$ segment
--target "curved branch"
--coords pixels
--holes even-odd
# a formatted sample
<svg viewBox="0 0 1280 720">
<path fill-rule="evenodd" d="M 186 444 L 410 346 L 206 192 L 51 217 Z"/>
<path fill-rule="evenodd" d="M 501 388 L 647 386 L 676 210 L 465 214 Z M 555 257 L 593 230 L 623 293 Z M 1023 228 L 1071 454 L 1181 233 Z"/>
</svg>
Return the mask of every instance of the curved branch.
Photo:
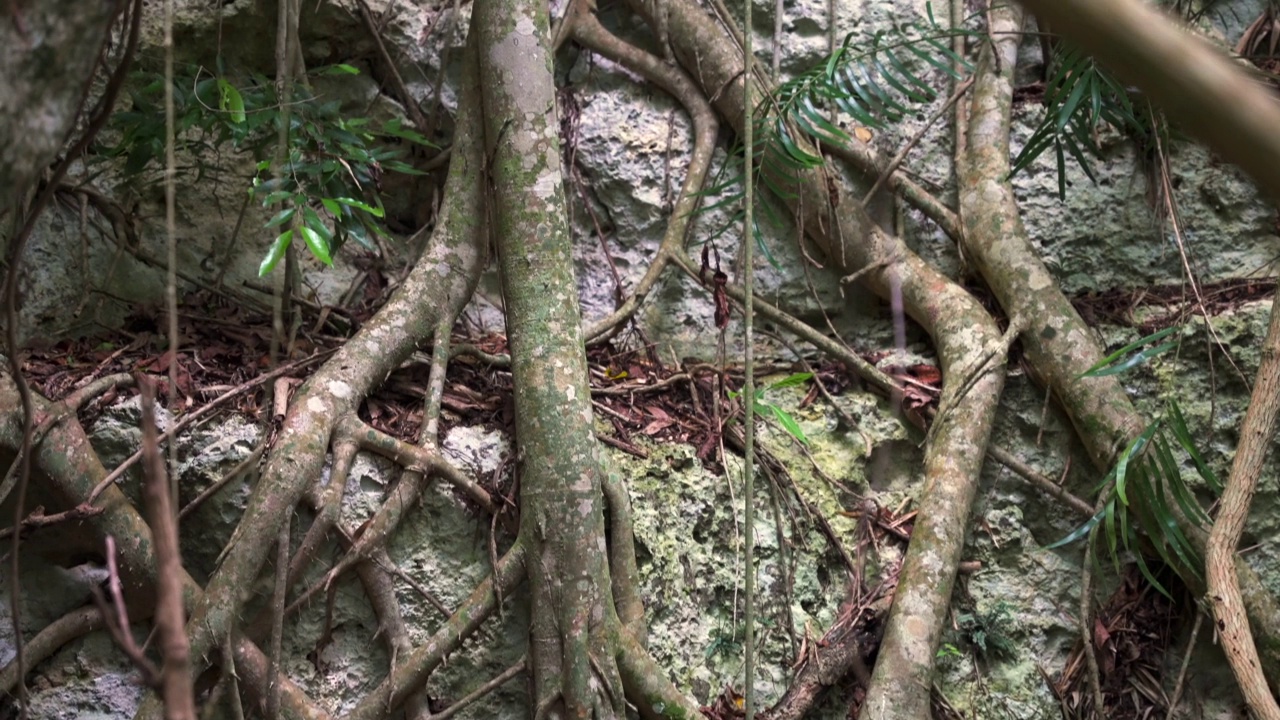
<svg viewBox="0 0 1280 720">
<path fill-rule="evenodd" d="M 959 392 L 955 381 L 944 386 L 942 419 L 935 424 L 925 458 L 925 481 L 919 520 L 903 566 L 903 573 L 868 697 L 870 705 L 891 709 L 894 718 L 927 716 L 933 656 L 940 638 L 963 545 L 965 527 L 1004 379 L 1003 366 L 981 372 L 991 348 L 999 347 L 1000 335 L 992 319 L 968 293 L 912 253 L 898 238 L 884 234 L 865 214 L 858 199 L 841 200 L 841 190 L 835 177 L 814 172 L 800 176 L 787 186 L 797 195 L 791 204 L 805 232 L 846 272 L 874 266 L 863 278 L 881 297 L 900 298 L 904 307 L 931 335 L 937 347 L 944 376 L 949 379 L 977 377 L 967 392 Z M 742 53 L 725 42 L 708 42 L 708 38 L 722 37 L 702 10 L 687 0 L 665 0 L 660 11 L 666 13 L 672 47 L 678 60 L 693 72 L 706 93 L 714 97 L 717 111 L 740 132 L 744 77 Z M 646 16 L 655 11 L 653 4 L 632 0 L 632 7 Z"/>
<path fill-rule="evenodd" d="M 1230 476 L 1221 499 L 1221 509 L 1209 535 L 1206 560 L 1208 593 L 1226 654 L 1247 702 L 1259 720 L 1280 720 L 1280 708 L 1273 693 L 1268 689 L 1245 611 L 1244 602 L 1236 575 L 1236 549 L 1243 531 L 1251 503 L 1273 436 L 1280 407 L 1280 302 L 1273 301 L 1270 323 L 1262 354 L 1262 360 L 1240 433 L 1240 438 Z"/>
<path fill-rule="evenodd" d="M 454 652 L 497 608 L 497 594 L 508 595 L 526 577 L 526 549 L 518 541 L 499 562 L 494 574 L 481 583 L 436 633 L 407 656 L 400 659 L 388 677 L 363 699 L 343 720 L 380 720 L 406 700 L 408 696 L 423 686 L 431 672 L 442 664 L 450 653 Z"/>
<path fill-rule="evenodd" d="M 1156 9 L 1137 0 L 1022 0 L 1022 4 L 1049 23 L 1053 30 L 1065 36 L 1131 82 L 1136 84 L 1172 117 L 1221 156 L 1243 168 L 1274 201 L 1280 201 L 1280 132 L 1280 106 L 1265 86 L 1252 80 L 1240 67 L 1233 64 L 1224 52 L 1178 27 Z"/>
<path fill-rule="evenodd" d="M 694 126 L 694 144 L 686 177 L 657 253 L 644 275 L 622 305 L 609 315 L 587 328 L 583 333 L 588 343 L 603 337 L 632 316 L 659 279 L 668 262 L 683 251 L 688 228 L 699 203 L 699 198 L 693 194 L 702 188 L 711 162 L 718 126 L 714 113 L 701 92 L 683 72 L 611 34 L 599 22 L 594 13 L 576 13 L 572 23 L 573 38 L 584 46 L 642 75 L 677 99 L 689 114 Z"/>
</svg>

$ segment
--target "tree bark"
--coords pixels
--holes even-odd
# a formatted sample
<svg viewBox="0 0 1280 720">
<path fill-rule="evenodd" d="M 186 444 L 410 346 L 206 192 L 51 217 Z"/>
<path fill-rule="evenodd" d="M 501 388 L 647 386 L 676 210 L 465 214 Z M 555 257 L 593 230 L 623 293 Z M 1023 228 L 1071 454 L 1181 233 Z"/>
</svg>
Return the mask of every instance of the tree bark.
<svg viewBox="0 0 1280 720">
<path fill-rule="evenodd" d="M 534 717 L 605 718 L 625 716 L 624 692 L 616 661 L 618 622 L 614 609 L 606 550 L 601 463 L 594 427 L 585 351 L 563 189 L 555 89 L 548 46 L 547 6 L 538 0 L 478 0 L 471 30 L 478 35 L 486 144 L 490 161 L 492 225 L 501 273 L 513 375 L 521 507 L 520 538 L 527 548 L 531 606 L 530 648 Z"/>
</svg>

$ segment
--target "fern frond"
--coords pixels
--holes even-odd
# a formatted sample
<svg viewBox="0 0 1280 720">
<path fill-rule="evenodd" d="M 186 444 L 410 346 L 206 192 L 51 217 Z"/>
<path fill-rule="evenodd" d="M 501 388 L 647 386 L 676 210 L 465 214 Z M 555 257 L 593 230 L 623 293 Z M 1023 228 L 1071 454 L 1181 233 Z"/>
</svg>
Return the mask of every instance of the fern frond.
<svg viewBox="0 0 1280 720">
<path fill-rule="evenodd" d="M 974 30 L 942 28 L 936 24 L 930 10 L 925 23 L 906 23 L 874 35 L 864 48 L 859 48 L 852 32 L 830 56 L 784 84 L 757 105 L 754 116 L 755 155 L 761 159 L 755 177 L 781 199 L 794 198 L 800 173 L 820 166 L 825 162 L 816 146 L 847 146 L 854 141 L 836 119 L 838 113 L 869 129 L 881 130 L 937 100 L 939 93 L 924 76 L 937 69 L 950 79 L 972 69 L 970 63 L 952 51 L 946 42 L 957 36 L 975 35 Z M 736 192 L 697 212 L 701 212 L 742 201 L 742 192 Z M 717 193 L 743 178 L 739 175 L 716 188 Z M 743 154 L 740 144 L 729 151 L 732 156 Z M 761 233 L 757 230 L 756 239 L 764 246 Z M 711 236 L 724 234 L 722 228 Z"/>
</svg>

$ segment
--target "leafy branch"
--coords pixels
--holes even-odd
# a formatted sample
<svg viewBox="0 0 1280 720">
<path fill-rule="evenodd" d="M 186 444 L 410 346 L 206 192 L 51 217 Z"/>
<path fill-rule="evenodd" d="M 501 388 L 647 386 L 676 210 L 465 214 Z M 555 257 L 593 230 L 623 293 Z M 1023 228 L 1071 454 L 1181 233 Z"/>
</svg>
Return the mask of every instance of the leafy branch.
<svg viewBox="0 0 1280 720">
<path fill-rule="evenodd" d="M 776 405 L 765 400 L 766 392 L 802 385 L 813 378 L 813 374 L 808 372 L 794 374 L 760 389 L 755 392 L 754 409 L 754 414 L 766 417 L 771 417 L 789 434 L 803 444 L 807 444 L 808 440 L 799 424 L 790 413 Z M 736 391 L 729 391 L 728 396 L 732 399 L 740 397 L 743 393 Z"/>
<path fill-rule="evenodd" d="M 1168 597 L 1169 592 L 1157 579 L 1148 565 L 1140 546 L 1139 530 L 1146 535 L 1149 545 L 1166 565 L 1199 577 L 1201 562 L 1193 546 L 1179 527 L 1174 507 L 1199 527 L 1207 528 L 1210 519 L 1182 476 L 1178 454 L 1189 460 L 1207 487 L 1216 495 L 1222 492 L 1222 483 L 1202 455 L 1177 402 L 1169 399 L 1164 415 L 1154 420 L 1125 449 L 1098 488 L 1111 487 L 1110 499 L 1097 513 L 1076 530 L 1048 547 L 1060 547 L 1085 537 L 1101 523 L 1112 565 L 1119 566 L 1119 551 L 1123 549 L 1134 557 L 1140 571 L 1150 584 Z M 1177 340 L 1165 340 L 1182 328 L 1171 327 L 1140 339 L 1116 351 L 1082 374 L 1082 378 L 1104 376 L 1127 372 L 1176 346 Z"/>
<path fill-rule="evenodd" d="M 907 22 L 879 32 L 859 48 L 851 32 L 830 57 L 784 84 L 755 107 L 753 126 L 753 155 L 761 158 L 754 177 L 780 199 L 792 199 L 799 174 L 824 164 L 818 145 L 848 147 L 854 140 L 835 118 L 841 113 L 863 131 L 880 130 L 933 103 L 939 96 L 925 70 L 933 69 L 955 79 L 961 70 L 971 70 L 970 64 L 946 46 L 951 37 L 973 35 L 969 29 L 944 29 L 935 22 L 930 5 L 925 23 Z M 718 176 L 700 195 L 709 198 L 729 193 L 698 211 L 703 213 L 719 208 L 737 208 L 731 217 L 711 235 L 712 241 L 744 220 L 742 174 L 730 174 L 723 165 Z M 763 240 L 759 225 L 753 219 L 752 228 L 758 246 L 773 265 L 777 264 Z M 768 204 L 761 204 L 769 221 L 775 228 L 783 224 Z M 741 143 L 730 150 L 732 156 L 744 155 Z"/>
<path fill-rule="evenodd" d="M 290 201 L 263 226 L 268 229 L 281 228 L 259 267 L 260 276 L 272 271 L 296 236 L 300 236 L 313 256 L 327 265 L 346 240 L 352 239 L 366 249 L 375 250 L 372 235 L 390 238 L 379 222 L 385 215 L 380 193 L 384 173 L 423 174 L 402 160 L 406 143 L 431 147 L 426 138 L 394 119 L 375 127 L 368 118 L 343 116 L 339 101 L 321 101 L 304 82 L 291 89 L 294 102 L 290 105 L 288 158 L 277 178 L 270 159 L 258 161 L 247 193 L 267 207 Z M 180 149 L 195 158 L 196 181 L 212 169 L 201 158 L 203 152 L 218 152 L 225 146 L 260 157 L 267 156 L 283 118 L 272 81 L 256 73 L 238 87 L 224 77 L 214 77 L 197 68 L 174 79 L 174 98 Z M 132 92 L 132 108 L 114 115 L 112 123 L 120 138 L 117 143 L 96 148 L 101 158 L 123 158 L 125 176 L 137 176 L 156 165 L 164 152 L 163 80 L 157 73 L 141 72 L 134 77 L 139 89 Z M 352 75 L 360 71 L 342 63 L 314 71 L 320 75 Z"/>
</svg>

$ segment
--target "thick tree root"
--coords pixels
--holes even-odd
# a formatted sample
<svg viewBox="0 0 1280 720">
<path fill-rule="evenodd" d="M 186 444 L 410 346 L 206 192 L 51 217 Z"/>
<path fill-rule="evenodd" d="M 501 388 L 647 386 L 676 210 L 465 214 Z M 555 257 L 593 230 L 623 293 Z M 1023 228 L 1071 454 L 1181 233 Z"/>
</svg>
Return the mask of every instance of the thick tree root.
<svg viewBox="0 0 1280 720">
<path fill-rule="evenodd" d="M 113 485 L 106 485 L 97 503 L 105 511 L 87 518 L 75 527 L 60 528 L 59 549 L 65 552 L 99 553 L 104 538 L 109 535 L 116 539 L 123 597 L 134 620 L 146 619 L 154 611 L 156 579 L 155 552 L 150 529 L 126 497 Z M 44 442 L 34 449 L 33 463 L 49 480 L 48 486 L 58 502 L 67 505 L 80 504 L 108 474 L 75 418 L 68 417 L 51 426 Z M 12 450 L 19 446 L 22 429 L 20 402 L 14 387 L 6 375 L 0 382 L 0 446 Z M 266 691 L 269 686 L 266 657 L 248 640 L 238 639 L 236 643 L 237 662 L 243 659 L 246 665 L 239 670 L 249 689 Z M 328 716 L 294 684 L 281 677 L 284 706 L 299 718 L 324 718 Z M 199 600 L 202 591 L 184 572 L 185 601 L 188 607 Z M 51 405 L 35 397 L 37 420 L 54 412 Z"/>
<path fill-rule="evenodd" d="M 1104 472 L 1110 469 L 1119 453 L 1147 426 L 1114 375 L 1080 379 L 1104 354 L 1094 335 L 1061 291 L 1028 238 L 1020 220 L 1014 192 L 1009 182 L 1009 126 L 1011 113 L 1013 64 L 1016 58 L 1017 36 L 1007 34 L 1016 14 L 1011 5 L 995 15 L 1003 33 L 994 35 L 999 61 L 986 60 L 974 89 L 966 155 L 957 162 L 966 228 L 964 238 L 965 255 L 981 274 L 1006 311 L 1023 319 L 1027 329 L 1019 336 L 1028 359 L 1070 418 L 1096 467 Z M 1243 603 L 1258 639 L 1262 670 L 1274 685 L 1280 686 L 1280 606 L 1246 562 L 1237 556 L 1233 560 L 1242 590 Z M 1207 544 L 1207 533 L 1180 513 L 1176 502 L 1168 502 L 1182 532 L 1203 557 Z M 1195 593 L 1204 593 L 1205 587 L 1194 575 L 1184 578 Z"/>
</svg>

